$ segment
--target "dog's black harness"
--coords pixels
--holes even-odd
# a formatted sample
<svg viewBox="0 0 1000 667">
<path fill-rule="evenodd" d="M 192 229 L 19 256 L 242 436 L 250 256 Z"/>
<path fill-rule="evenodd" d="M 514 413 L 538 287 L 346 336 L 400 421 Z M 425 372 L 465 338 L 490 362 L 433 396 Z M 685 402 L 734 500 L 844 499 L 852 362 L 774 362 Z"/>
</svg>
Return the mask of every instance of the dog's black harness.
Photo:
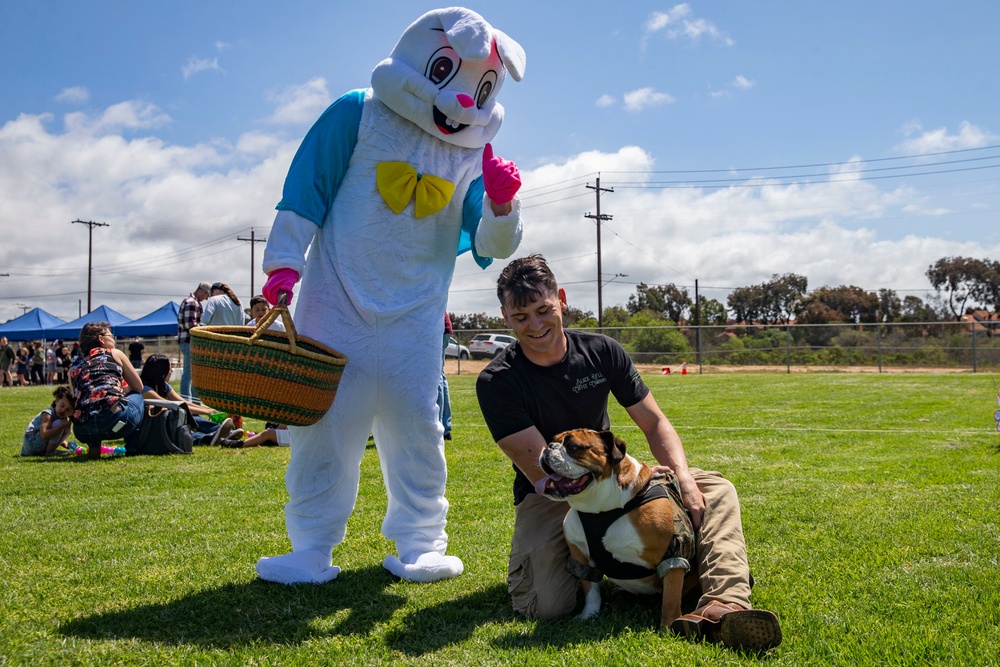
<svg viewBox="0 0 1000 667">
<path fill-rule="evenodd" d="M 624 507 L 597 513 L 578 513 L 588 544 L 590 558 L 598 567 L 591 568 L 569 558 L 567 570 L 579 578 L 598 582 L 602 575 L 615 579 L 629 580 L 642 578 L 655 574 L 665 576 L 667 570 L 677 567 L 688 569 L 695 553 L 695 536 L 692 523 L 683 507 L 678 481 L 674 474 L 654 476 L 642 491 L 629 501 Z M 675 513 L 673 536 L 660 564 L 655 568 L 619 561 L 605 547 L 602 540 L 611 524 L 634 509 L 653 500 L 667 498 L 684 511 Z"/>
</svg>

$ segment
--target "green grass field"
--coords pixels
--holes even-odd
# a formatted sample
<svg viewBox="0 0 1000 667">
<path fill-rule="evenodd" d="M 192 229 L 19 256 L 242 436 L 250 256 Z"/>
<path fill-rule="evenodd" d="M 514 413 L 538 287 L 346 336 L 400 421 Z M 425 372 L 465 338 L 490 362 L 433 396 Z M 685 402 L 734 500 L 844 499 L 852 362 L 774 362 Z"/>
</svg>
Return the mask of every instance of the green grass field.
<svg viewBox="0 0 1000 667">
<path fill-rule="evenodd" d="M 287 449 L 234 450 L 198 448 L 193 456 L 103 460 L 20 458 L 24 426 L 51 398 L 46 388 L 0 390 L 0 579 L 0 665 L 573 665 L 1000 665 L 1000 439 L 992 416 L 998 405 L 989 375 L 732 374 L 647 377 L 657 399 L 682 436 L 691 465 L 723 472 L 740 490 L 757 606 L 776 611 L 783 621 L 784 644 L 765 656 L 746 655 L 657 634 L 658 603 L 608 595 L 599 619 L 525 622 L 511 613 L 504 583 L 512 519 L 510 466 L 481 423 L 470 374 L 450 378 L 456 439 L 448 444 L 451 552 L 463 558 L 467 571 L 458 579 L 425 586 L 395 581 L 380 565 L 393 546 L 378 533 L 386 502 L 374 447 L 365 456 L 362 487 L 346 540 L 333 553 L 342 575 L 328 585 L 288 587 L 261 582 L 252 567 L 258 557 L 288 551 L 282 512 Z M 611 419 L 635 456 L 649 462 L 648 449 L 617 405 Z"/>
</svg>

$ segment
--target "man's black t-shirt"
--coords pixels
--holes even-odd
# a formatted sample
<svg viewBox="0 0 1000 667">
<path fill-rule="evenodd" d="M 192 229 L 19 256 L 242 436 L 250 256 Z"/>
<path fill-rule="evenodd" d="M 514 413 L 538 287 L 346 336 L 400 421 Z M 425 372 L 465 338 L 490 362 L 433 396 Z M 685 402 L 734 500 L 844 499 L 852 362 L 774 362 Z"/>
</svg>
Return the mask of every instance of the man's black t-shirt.
<svg viewBox="0 0 1000 667">
<path fill-rule="evenodd" d="M 562 431 L 578 428 L 601 430 L 609 428 L 608 397 L 611 393 L 623 407 L 630 407 L 645 398 L 649 391 L 621 344 L 606 336 L 566 329 L 568 351 L 563 360 L 553 366 L 543 367 L 528 361 L 518 344 L 510 345 L 482 371 L 477 382 L 477 394 L 482 412 L 495 442 L 535 425 L 547 442 Z M 534 490 L 530 482 L 515 465 L 514 492 L 515 505 Z"/>
<path fill-rule="evenodd" d="M 134 362 L 137 361 L 141 361 L 143 352 L 145 348 L 143 343 L 134 340 L 128 347 L 130 361 Z"/>
</svg>

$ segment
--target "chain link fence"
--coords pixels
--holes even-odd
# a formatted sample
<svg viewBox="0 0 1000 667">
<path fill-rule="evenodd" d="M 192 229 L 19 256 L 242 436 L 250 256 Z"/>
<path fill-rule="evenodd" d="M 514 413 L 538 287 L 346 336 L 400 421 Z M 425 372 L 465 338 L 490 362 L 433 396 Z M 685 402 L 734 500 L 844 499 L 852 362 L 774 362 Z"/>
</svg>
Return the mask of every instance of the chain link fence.
<svg viewBox="0 0 1000 667">
<path fill-rule="evenodd" d="M 733 326 L 610 327 L 580 330 L 600 331 L 622 343 L 636 365 L 648 371 L 653 367 L 675 372 L 683 366 L 690 372 L 729 372 L 743 370 L 786 372 L 856 370 L 871 372 L 936 371 L 1000 372 L 1000 329 L 985 328 L 981 323 L 955 322 L 928 323 L 834 324 L 813 325 L 809 324 Z M 511 333 L 503 330 L 462 330 L 454 333 L 464 346 L 478 333 Z"/>
</svg>

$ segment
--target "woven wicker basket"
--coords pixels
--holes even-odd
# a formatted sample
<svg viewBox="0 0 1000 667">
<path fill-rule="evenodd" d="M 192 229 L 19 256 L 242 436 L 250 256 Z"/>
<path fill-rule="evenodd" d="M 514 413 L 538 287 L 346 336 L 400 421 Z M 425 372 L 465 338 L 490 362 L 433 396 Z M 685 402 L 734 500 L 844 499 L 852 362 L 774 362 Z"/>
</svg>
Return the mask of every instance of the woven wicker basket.
<svg viewBox="0 0 1000 667">
<path fill-rule="evenodd" d="M 192 382 L 200 400 L 207 405 L 221 411 L 296 426 L 307 426 L 315 423 L 328 411 L 335 397 L 343 370 L 348 361 L 346 356 L 317 341 L 297 335 L 287 306 L 274 306 L 255 327 L 243 326 L 214 326 L 198 327 L 191 330 L 191 360 Z M 267 329 L 280 316 L 285 326 L 286 332 Z"/>
</svg>

